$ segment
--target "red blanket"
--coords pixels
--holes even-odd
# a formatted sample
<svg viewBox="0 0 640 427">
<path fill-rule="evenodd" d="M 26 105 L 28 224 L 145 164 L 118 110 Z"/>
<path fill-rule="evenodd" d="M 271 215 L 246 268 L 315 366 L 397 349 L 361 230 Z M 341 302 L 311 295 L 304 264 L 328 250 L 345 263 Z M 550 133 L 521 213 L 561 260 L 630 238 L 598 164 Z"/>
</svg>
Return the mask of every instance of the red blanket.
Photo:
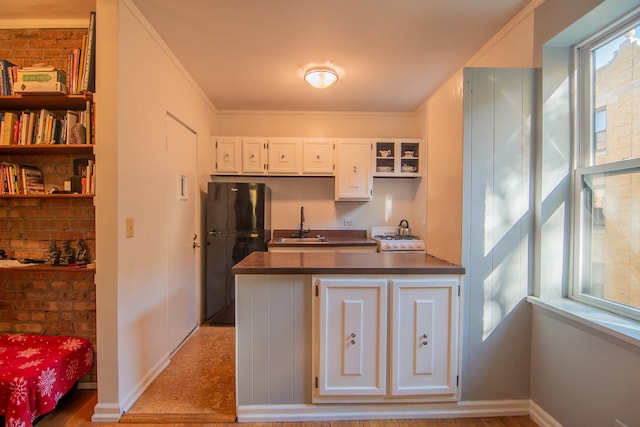
<svg viewBox="0 0 640 427">
<path fill-rule="evenodd" d="M 0 415 L 5 417 L 5 427 L 31 427 L 34 419 L 53 410 L 61 397 L 68 392 L 80 377 L 90 371 L 93 363 L 93 350 L 90 342 L 82 338 L 59 336 L 25 335 L 0 335 Z"/>
</svg>

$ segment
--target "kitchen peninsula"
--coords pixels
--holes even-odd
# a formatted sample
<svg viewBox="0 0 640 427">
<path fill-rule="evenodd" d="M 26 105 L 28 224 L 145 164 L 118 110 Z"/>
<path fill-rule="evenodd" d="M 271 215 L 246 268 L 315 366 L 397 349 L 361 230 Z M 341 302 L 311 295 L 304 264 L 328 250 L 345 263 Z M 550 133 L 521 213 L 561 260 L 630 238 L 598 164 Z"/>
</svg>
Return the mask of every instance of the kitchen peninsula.
<svg viewBox="0 0 640 427">
<path fill-rule="evenodd" d="M 347 419 L 429 417 L 446 406 L 456 405 L 459 398 L 459 287 L 464 268 L 421 253 L 346 253 L 254 252 L 232 268 L 236 276 L 237 342 L 236 356 L 238 421 L 243 422 Z"/>
</svg>

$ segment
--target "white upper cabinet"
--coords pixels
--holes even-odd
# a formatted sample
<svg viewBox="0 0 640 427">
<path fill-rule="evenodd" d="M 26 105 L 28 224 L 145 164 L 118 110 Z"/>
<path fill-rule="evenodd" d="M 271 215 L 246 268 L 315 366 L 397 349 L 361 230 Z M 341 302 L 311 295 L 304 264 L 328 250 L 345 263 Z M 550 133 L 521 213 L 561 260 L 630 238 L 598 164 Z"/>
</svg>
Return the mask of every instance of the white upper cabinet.
<svg viewBox="0 0 640 427">
<path fill-rule="evenodd" d="M 247 138 L 242 140 L 242 172 L 245 174 L 267 174 L 267 142 L 266 138 Z"/>
<path fill-rule="evenodd" d="M 413 139 L 376 139 L 374 143 L 375 148 L 373 172 L 375 177 L 419 177 L 424 175 L 424 169 L 426 164 L 425 153 L 421 140 Z"/>
<path fill-rule="evenodd" d="M 214 139 L 215 167 L 215 172 L 218 174 L 237 174 L 241 172 L 241 140 L 238 138 L 229 138 L 219 137 Z"/>
<path fill-rule="evenodd" d="M 335 185 L 335 200 L 355 201 L 360 200 L 366 201 L 371 200 L 373 193 L 373 182 L 371 170 L 371 160 L 372 142 L 367 139 L 346 139 L 344 140 L 336 141 L 337 150 L 336 163 L 337 163 Z"/>
<path fill-rule="evenodd" d="M 280 139 L 269 139 L 268 144 L 268 170 L 269 174 L 297 175 L 301 173 L 302 153 L 302 142 L 300 139 L 288 138 L 282 138 Z"/>
<path fill-rule="evenodd" d="M 306 175 L 333 175 L 334 171 L 334 144 L 332 140 L 324 139 L 305 139 L 303 142 L 303 158 L 302 173 Z"/>
</svg>

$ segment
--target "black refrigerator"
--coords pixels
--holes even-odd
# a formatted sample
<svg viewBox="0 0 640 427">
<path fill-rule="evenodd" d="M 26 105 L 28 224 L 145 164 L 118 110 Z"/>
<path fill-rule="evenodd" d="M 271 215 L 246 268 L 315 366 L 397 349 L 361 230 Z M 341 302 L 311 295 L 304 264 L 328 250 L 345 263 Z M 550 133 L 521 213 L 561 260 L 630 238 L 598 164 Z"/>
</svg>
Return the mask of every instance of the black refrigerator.
<svg viewBox="0 0 640 427">
<path fill-rule="evenodd" d="M 231 267 L 254 251 L 266 251 L 271 232 L 271 214 L 270 209 L 271 195 L 270 190 L 264 183 L 225 183 L 209 182 L 208 189 L 206 211 L 206 229 L 207 235 L 206 258 L 206 324 L 235 324 L 235 279 L 231 272 Z"/>
</svg>

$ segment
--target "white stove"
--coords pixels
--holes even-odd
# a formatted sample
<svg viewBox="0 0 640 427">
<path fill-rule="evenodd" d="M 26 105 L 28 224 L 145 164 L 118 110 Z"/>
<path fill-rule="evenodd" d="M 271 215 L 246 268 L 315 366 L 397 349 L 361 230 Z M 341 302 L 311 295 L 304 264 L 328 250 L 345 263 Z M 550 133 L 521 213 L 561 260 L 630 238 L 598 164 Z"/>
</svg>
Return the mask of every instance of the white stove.
<svg viewBox="0 0 640 427">
<path fill-rule="evenodd" d="M 381 227 L 371 227 L 371 238 L 377 242 L 378 252 L 393 252 L 397 253 L 408 252 L 426 252 L 425 242 L 416 236 L 398 235 L 399 226 L 383 226 Z"/>
</svg>

